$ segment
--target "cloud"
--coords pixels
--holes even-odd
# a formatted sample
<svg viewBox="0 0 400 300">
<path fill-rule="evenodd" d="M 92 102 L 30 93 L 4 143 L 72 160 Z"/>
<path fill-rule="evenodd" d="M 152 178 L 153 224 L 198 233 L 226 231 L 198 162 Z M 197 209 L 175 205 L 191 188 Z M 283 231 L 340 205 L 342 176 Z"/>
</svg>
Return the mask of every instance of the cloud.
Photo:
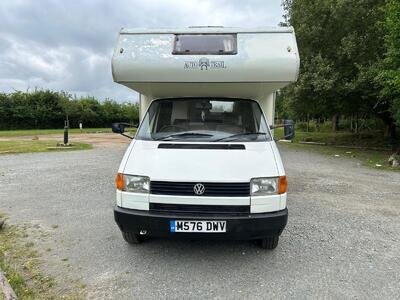
<svg viewBox="0 0 400 300">
<path fill-rule="evenodd" d="M 127 88 L 116 84 L 112 81 L 110 66 L 112 51 L 120 28 L 183 27 L 194 25 L 214 25 L 248 27 L 278 24 L 281 20 L 282 11 L 280 0 L 268 1 L 255 0 L 251 1 L 225 0 L 161 0 L 131 1 L 127 0 L 113 1 L 104 0 L 100 1 L 67 1 L 43 0 L 39 1 L 21 0 L 1 0 L 0 5 L 0 91 L 6 92 L 36 88 L 46 88 L 66 91 L 79 95 L 93 95 L 101 99 L 112 98 L 121 101 L 131 101 L 137 99 L 137 95 Z"/>
</svg>

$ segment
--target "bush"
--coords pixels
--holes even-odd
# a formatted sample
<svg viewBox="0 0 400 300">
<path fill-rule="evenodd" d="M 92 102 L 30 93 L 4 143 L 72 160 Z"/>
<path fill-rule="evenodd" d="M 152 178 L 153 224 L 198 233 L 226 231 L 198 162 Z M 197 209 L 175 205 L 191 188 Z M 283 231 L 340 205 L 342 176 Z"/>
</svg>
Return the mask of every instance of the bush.
<svg viewBox="0 0 400 300">
<path fill-rule="evenodd" d="M 70 127 L 78 127 L 80 121 L 86 127 L 109 127 L 111 123 L 118 121 L 132 123 L 138 123 L 139 108 L 137 103 L 121 103 L 111 100 L 107 100 L 102 102 L 92 97 L 86 97 L 74 99 L 68 94 L 64 92 L 57 92 L 46 90 L 37 90 L 28 93 L 22 92 L 16 92 L 8 94 L 0 93 L 0 130 L 18 129 L 51 128 L 62 128 L 67 115 L 70 122 Z"/>
</svg>

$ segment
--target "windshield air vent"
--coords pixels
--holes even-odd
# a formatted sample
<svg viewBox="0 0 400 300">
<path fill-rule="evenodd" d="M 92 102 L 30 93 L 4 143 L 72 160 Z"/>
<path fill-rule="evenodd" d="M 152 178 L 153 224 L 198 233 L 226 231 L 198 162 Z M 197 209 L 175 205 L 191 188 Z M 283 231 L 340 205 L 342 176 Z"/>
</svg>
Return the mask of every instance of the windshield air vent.
<svg viewBox="0 0 400 300">
<path fill-rule="evenodd" d="M 160 143 L 158 146 L 159 149 L 209 149 L 216 150 L 214 149 L 223 150 L 245 150 L 245 146 L 242 144 L 193 144 L 173 143 Z"/>
</svg>

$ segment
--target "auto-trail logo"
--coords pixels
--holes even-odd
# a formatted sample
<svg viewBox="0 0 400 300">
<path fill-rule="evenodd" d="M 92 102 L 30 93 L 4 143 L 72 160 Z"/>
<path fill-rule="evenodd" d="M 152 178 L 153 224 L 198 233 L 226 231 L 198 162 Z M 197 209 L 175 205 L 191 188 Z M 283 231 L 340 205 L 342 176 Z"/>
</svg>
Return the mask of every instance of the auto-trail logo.
<svg viewBox="0 0 400 300">
<path fill-rule="evenodd" d="M 221 61 L 215 60 L 211 60 L 207 58 L 203 57 L 204 58 L 201 58 L 197 61 L 185 61 L 184 64 L 184 69 L 198 69 L 202 70 L 219 69 L 224 69 L 226 68 L 225 61 L 219 60 Z"/>
<path fill-rule="evenodd" d="M 200 195 L 204 194 L 205 190 L 205 186 L 203 184 L 199 183 L 198 183 L 194 185 L 193 190 L 196 195 Z"/>
</svg>

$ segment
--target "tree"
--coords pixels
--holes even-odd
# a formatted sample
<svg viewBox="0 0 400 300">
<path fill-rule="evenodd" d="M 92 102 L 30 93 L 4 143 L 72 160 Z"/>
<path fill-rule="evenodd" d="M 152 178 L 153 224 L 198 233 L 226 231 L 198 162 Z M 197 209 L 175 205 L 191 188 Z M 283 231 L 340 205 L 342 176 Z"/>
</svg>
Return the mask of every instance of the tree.
<svg viewBox="0 0 400 300">
<path fill-rule="evenodd" d="M 10 122 L 11 110 L 12 104 L 8 95 L 4 93 L 0 93 L 0 128 L 8 128 L 8 123 Z"/>
<path fill-rule="evenodd" d="M 139 123 L 139 104 L 137 103 L 125 103 L 121 105 L 122 110 L 122 114 L 124 118 L 124 121 L 134 124 L 134 125 Z"/>
<path fill-rule="evenodd" d="M 384 17 L 384 0 L 356 0 L 352 1 L 338 0 L 284 0 L 283 5 L 286 12 L 284 24 L 293 26 L 296 32 L 301 61 L 301 70 L 298 82 L 288 88 L 286 93 L 292 102 L 294 111 L 300 116 L 306 114 L 315 117 L 323 116 L 333 118 L 333 129 L 336 130 L 337 119 L 339 115 L 350 115 L 366 113 L 372 115 L 380 89 L 373 75 L 383 57 L 385 48 L 383 39 L 384 31 L 382 24 Z"/>
<path fill-rule="evenodd" d="M 382 80 L 383 82 L 382 96 L 388 104 L 392 113 L 393 118 L 399 127 L 400 125 L 400 2 L 397 0 L 388 0 L 385 9 L 385 16 L 386 14 L 385 23 L 386 33 L 385 37 L 386 53 L 383 69 L 378 76 L 378 80 Z"/>
<path fill-rule="evenodd" d="M 18 91 L 10 94 L 0 93 L 0 129 L 6 130 L 11 129 L 52 128 L 62 128 L 67 115 L 69 119 L 71 127 L 77 127 L 81 120 L 85 127 L 110 127 L 112 122 L 120 121 L 138 124 L 138 114 L 139 108 L 137 103 L 121 103 L 111 100 L 107 100 L 102 102 L 92 97 L 85 97 L 76 99 L 66 92 L 57 92 L 46 90 L 36 90 L 32 92 L 22 92 Z"/>
</svg>

